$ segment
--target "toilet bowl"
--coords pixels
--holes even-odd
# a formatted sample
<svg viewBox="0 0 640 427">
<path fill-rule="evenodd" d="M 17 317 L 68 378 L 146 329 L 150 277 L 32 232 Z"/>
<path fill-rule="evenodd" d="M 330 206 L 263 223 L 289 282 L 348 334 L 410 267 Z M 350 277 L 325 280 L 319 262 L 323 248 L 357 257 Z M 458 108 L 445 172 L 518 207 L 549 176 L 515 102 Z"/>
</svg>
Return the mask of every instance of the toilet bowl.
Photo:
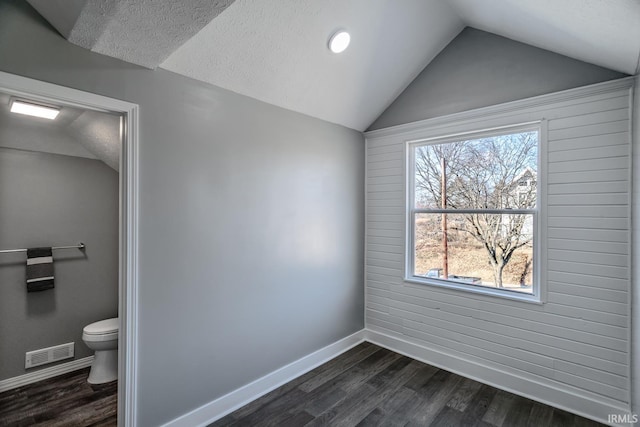
<svg viewBox="0 0 640 427">
<path fill-rule="evenodd" d="M 85 344 L 91 349 L 95 351 L 94 361 L 93 361 L 88 379 L 89 384 L 100 384 L 110 382 L 117 379 L 118 375 L 118 336 L 119 322 L 118 318 L 112 318 L 92 323 L 84 327 L 82 338 Z"/>
</svg>

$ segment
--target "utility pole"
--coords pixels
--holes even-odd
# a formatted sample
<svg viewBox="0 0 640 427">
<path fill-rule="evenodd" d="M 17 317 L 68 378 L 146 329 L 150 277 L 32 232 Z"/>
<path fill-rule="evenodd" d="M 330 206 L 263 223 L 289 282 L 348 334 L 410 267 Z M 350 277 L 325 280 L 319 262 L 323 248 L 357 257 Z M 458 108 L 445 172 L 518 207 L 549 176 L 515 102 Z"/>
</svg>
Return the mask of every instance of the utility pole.
<svg viewBox="0 0 640 427">
<path fill-rule="evenodd" d="M 447 222 L 446 213 L 443 212 L 441 215 L 442 238 L 443 256 L 443 278 L 448 280 L 448 250 L 447 227 Z M 447 203 L 446 204 L 447 195 L 446 172 L 446 159 L 442 157 L 441 163 L 441 167 L 442 171 L 441 176 L 441 206 L 443 210 L 446 209 Z"/>
</svg>

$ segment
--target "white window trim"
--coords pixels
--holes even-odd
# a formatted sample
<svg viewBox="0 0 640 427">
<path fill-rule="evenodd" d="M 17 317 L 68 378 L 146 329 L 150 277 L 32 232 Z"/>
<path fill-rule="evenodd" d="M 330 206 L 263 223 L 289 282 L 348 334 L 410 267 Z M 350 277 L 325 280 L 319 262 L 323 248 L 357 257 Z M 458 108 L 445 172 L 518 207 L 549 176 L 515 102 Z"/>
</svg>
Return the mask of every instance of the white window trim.
<svg viewBox="0 0 640 427">
<path fill-rule="evenodd" d="M 413 139 L 405 141 L 405 157 L 406 161 L 405 174 L 405 212 L 406 216 L 405 235 L 405 243 L 404 282 L 411 283 L 433 286 L 501 298 L 537 304 L 543 304 L 546 299 L 546 290 L 542 257 L 542 248 L 546 240 L 546 190 L 546 165 L 547 135 L 546 120 L 542 119 L 537 121 L 515 124 L 506 124 L 502 126 L 468 131 L 464 132 Z M 513 213 L 525 212 L 533 215 L 533 275 L 532 294 L 474 285 L 434 278 L 419 277 L 414 275 L 415 254 L 414 247 L 414 228 L 415 214 L 424 209 L 414 209 L 415 160 L 413 151 L 416 146 L 454 142 L 464 139 L 522 132 L 527 131 L 538 131 L 538 155 L 537 164 L 538 176 L 536 180 L 537 205 L 535 210 L 512 210 Z M 497 210 L 485 210 L 489 213 L 502 210 Z"/>
</svg>

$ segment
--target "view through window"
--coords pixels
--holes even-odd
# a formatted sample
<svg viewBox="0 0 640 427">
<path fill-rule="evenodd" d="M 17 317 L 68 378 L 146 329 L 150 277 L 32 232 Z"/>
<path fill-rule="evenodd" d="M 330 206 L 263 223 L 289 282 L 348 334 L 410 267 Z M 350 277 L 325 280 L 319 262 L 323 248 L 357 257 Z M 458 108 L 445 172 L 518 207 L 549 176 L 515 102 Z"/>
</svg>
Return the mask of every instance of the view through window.
<svg viewBox="0 0 640 427">
<path fill-rule="evenodd" d="M 412 203 L 410 207 L 411 240 L 410 269 L 414 279 L 443 284 L 452 283 L 477 287 L 487 287 L 506 291 L 534 294 L 534 248 L 537 225 L 538 129 L 526 129 L 508 133 L 455 141 L 420 143 L 413 144 L 410 149 L 412 178 L 410 184 Z"/>
</svg>

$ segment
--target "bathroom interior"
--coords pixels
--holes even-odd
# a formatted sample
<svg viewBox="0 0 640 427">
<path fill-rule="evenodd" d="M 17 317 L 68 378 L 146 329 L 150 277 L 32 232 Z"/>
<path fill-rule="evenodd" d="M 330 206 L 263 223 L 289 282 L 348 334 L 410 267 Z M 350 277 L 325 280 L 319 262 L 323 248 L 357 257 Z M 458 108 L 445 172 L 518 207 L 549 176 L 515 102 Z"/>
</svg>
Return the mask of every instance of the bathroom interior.
<svg viewBox="0 0 640 427">
<path fill-rule="evenodd" d="M 116 400 L 118 345 L 119 209 L 119 166 L 121 146 L 121 115 L 59 104 L 49 105 L 23 97 L 0 93 L 0 285 L 0 405 L 6 409 L 21 402 L 14 394 L 43 383 L 55 391 L 56 383 L 46 377 L 70 371 L 81 381 L 88 394 L 109 387 L 113 392 L 109 399 Z M 54 119 L 13 112 L 21 108 L 21 100 L 27 106 L 51 107 L 59 112 Z M 73 402 L 62 403 L 59 399 L 71 399 L 66 391 L 48 393 L 47 407 L 73 411 Z M 25 251 L 34 248 L 52 248 L 52 262 L 46 255 Z M 52 282 L 54 287 L 39 285 Z M 108 407 L 115 411 L 115 403 Z"/>
</svg>

